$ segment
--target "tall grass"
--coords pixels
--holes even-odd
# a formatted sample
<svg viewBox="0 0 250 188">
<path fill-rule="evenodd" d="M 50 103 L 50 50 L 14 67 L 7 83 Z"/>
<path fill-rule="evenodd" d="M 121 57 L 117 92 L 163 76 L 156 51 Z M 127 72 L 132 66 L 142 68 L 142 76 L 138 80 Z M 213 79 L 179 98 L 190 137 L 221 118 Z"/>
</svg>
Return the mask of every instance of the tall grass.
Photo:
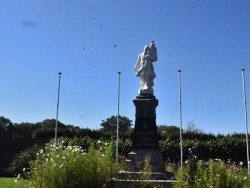
<svg viewBox="0 0 250 188">
<path fill-rule="evenodd" d="M 62 140 L 59 144 L 58 147 L 54 147 L 53 144 L 49 144 L 43 149 L 38 152 L 35 160 L 31 166 L 30 178 L 33 186 L 37 188 L 49 188 L 53 187 L 62 188 L 76 188 L 80 187 L 82 188 L 86 187 L 90 188 L 103 187 L 113 174 L 118 171 L 118 166 L 114 162 L 112 155 L 112 144 L 105 143 L 100 146 L 96 150 L 92 144 L 87 152 L 84 152 L 81 147 L 72 145 L 65 146 L 65 144 Z"/>
<path fill-rule="evenodd" d="M 250 188 L 250 177 L 247 172 L 247 169 L 242 167 L 242 163 L 238 165 L 234 163 L 227 162 L 223 162 L 222 160 L 217 159 L 206 162 L 199 160 L 192 154 L 186 163 L 183 169 L 179 168 L 177 174 L 176 178 L 177 180 L 174 184 L 174 188 Z"/>
</svg>

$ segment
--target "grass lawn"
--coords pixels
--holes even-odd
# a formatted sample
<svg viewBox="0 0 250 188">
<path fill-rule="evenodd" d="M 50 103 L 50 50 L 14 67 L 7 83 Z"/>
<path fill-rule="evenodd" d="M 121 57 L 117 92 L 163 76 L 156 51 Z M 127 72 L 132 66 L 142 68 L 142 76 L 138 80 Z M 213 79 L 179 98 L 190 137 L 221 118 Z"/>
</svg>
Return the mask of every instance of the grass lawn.
<svg viewBox="0 0 250 188">
<path fill-rule="evenodd" d="M 20 179 L 18 179 L 15 183 L 15 178 L 6 178 L 0 177 L 0 188 L 16 188 L 24 186 L 28 184 L 28 181 L 27 181 Z"/>
</svg>

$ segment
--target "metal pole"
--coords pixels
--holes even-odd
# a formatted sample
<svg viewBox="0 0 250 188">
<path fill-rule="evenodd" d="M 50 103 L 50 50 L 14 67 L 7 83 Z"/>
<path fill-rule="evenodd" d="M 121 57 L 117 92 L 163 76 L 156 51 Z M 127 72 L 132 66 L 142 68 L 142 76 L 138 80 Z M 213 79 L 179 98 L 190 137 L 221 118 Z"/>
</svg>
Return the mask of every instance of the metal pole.
<svg viewBox="0 0 250 188">
<path fill-rule="evenodd" d="M 61 75 L 63 73 L 59 72 L 58 75 L 59 73 L 59 78 L 58 91 L 57 106 L 56 120 L 55 133 L 55 148 L 57 145 L 57 141 L 58 143 L 57 138 L 57 132 L 58 122 L 58 118 L 59 104 L 60 89 L 60 85 Z"/>
<path fill-rule="evenodd" d="M 120 98 L 120 76 L 121 72 L 118 72 L 118 107 L 117 122 L 117 132 L 116 139 L 117 137 L 116 142 L 116 162 L 118 165 L 118 151 L 119 137 L 119 112 Z"/>
<path fill-rule="evenodd" d="M 180 153 L 181 157 L 180 155 L 181 159 L 181 171 L 183 167 L 183 148 L 182 133 L 182 105 L 181 90 L 181 70 L 178 70 L 179 86 L 179 101 L 180 117 Z"/>
<path fill-rule="evenodd" d="M 249 156 L 249 149 L 248 134 L 248 125 L 247 112 L 247 108 L 246 93 L 245 82 L 245 78 L 244 73 L 245 69 L 242 69 L 242 74 L 243 86 L 244 102 L 244 108 L 245 118 L 246 134 L 246 138 L 247 154 L 247 159 L 248 171 L 248 175 L 250 171 Z"/>
</svg>

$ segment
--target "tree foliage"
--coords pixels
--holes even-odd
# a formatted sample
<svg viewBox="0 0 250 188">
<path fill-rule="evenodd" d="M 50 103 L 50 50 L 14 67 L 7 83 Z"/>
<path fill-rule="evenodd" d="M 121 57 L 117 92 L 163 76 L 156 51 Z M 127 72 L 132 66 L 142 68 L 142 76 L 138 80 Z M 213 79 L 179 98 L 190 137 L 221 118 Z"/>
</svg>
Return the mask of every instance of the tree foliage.
<svg viewBox="0 0 250 188">
<path fill-rule="evenodd" d="M 0 118 L 0 138 L 37 138 L 41 139 L 46 138 L 46 139 L 50 138 L 54 138 L 55 134 L 55 130 L 56 120 L 54 119 L 46 119 L 41 122 L 33 123 L 24 122 L 20 123 L 16 123 L 12 124 L 11 120 L 2 116 Z M 70 125 L 66 125 L 59 121 L 58 122 L 58 137 L 62 137 L 61 136 L 70 138 L 77 137 L 81 137 L 88 136 L 95 139 L 98 139 L 102 137 L 101 132 L 98 130 L 92 130 L 88 128 L 81 128 L 77 126 Z"/>
<path fill-rule="evenodd" d="M 167 138 L 174 139 L 178 139 L 180 134 L 180 130 L 179 127 L 177 127 L 173 125 L 169 126 L 165 125 L 158 125 L 157 130 L 160 137 L 160 139 L 164 139 L 165 140 Z"/>
<path fill-rule="evenodd" d="M 117 116 L 111 116 L 110 118 L 106 118 L 108 119 L 102 121 L 101 126 L 101 132 L 108 137 L 113 136 L 111 135 L 116 135 L 117 125 Z M 120 135 L 124 136 L 125 135 L 131 133 L 132 127 L 131 129 L 132 124 L 132 120 L 131 120 L 127 117 L 123 116 L 119 116 L 119 131 Z"/>
<path fill-rule="evenodd" d="M 0 138 L 12 137 L 12 131 L 13 125 L 10 119 L 6 118 L 2 116 L 0 116 Z"/>
<path fill-rule="evenodd" d="M 15 123 L 13 129 L 13 138 L 33 138 L 34 136 L 34 130 L 36 129 L 36 125 L 35 124 L 26 122 L 25 124 L 24 122 L 19 124 Z"/>
<path fill-rule="evenodd" d="M 186 133 L 199 133 L 197 134 L 201 133 L 204 133 L 202 129 L 200 129 L 198 125 L 193 122 L 195 121 L 192 120 L 188 122 L 185 130 L 183 131 Z"/>
</svg>

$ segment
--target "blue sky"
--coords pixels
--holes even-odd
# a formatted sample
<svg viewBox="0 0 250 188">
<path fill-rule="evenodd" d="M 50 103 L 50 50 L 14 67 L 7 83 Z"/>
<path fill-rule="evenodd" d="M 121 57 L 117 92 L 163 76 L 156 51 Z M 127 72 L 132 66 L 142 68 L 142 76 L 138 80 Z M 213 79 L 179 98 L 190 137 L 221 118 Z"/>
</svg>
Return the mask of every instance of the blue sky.
<svg viewBox="0 0 250 188">
<path fill-rule="evenodd" d="M 0 115 L 10 119 L 14 123 L 28 122 L 35 123 L 47 119 L 56 118 L 57 89 L 58 85 L 58 72 L 62 71 L 59 113 L 59 120 L 65 124 L 70 124 L 84 128 L 99 129 L 102 121 L 117 113 L 118 71 L 121 71 L 120 115 L 126 116 L 135 121 L 135 108 L 132 101 L 136 97 L 139 86 L 139 80 L 132 71 L 138 55 L 151 40 L 155 41 L 158 52 L 158 61 L 154 63 L 156 75 L 154 89 L 156 98 L 160 101 L 157 110 L 157 124 L 179 126 L 178 72 L 181 68 L 182 93 L 183 127 L 192 121 L 201 129 L 206 132 L 227 134 L 236 132 L 241 133 L 245 132 L 244 112 L 241 69 L 245 67 L 246 88 L 248 101 L 250 90 L 250 2 L 246 0 L 208 0 L 179 0 L 136 1 L 132 0 L 105 0 L 101 1 L 79 0 L 41 0 L 37 1 L 25 0 L 0 0 L 0 67 Z"/>
</svg>

